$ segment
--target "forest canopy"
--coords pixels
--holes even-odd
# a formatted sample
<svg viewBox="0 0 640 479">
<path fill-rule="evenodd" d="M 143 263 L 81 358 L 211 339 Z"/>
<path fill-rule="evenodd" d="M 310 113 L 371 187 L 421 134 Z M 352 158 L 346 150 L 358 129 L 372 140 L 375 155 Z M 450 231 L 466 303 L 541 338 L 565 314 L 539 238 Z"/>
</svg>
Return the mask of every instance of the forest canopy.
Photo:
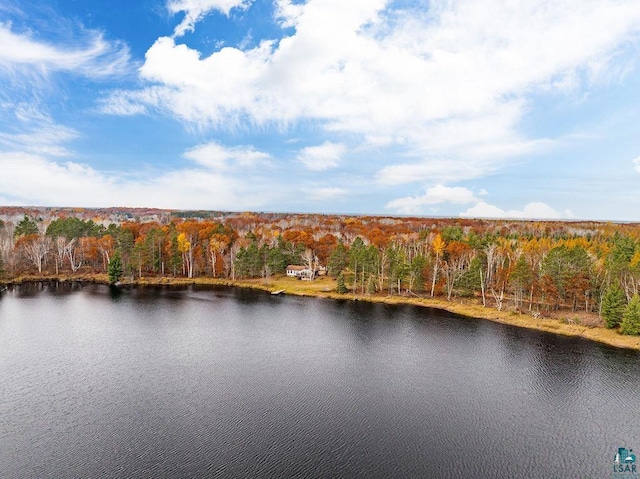
<svg viewBox="0 0 640 479">
<path fill-rule="evenodd" d="M 418 295 L 426 297 L 468 298 L 489 307 L 540 314 L 561 310 L 601 314 L 607 327 L 620 327 L 624 311 L 640 288 L 640 225 L 597 222 L 559 222 L 429 218 L 256 213 L 187 212 L 118 209 L 86 210 L 3 208 L 0 215 L 0 273 L 5 281 L 19 276 L 74 273 L 107 274 L 115 256 L 123 275 L 133 279 L 151 276 L 226 278 L 232 280 L 283 275 L 288 265 L 298 265 L 312 272 L 337 278 L 336 290 L 368 295 Z M 625 325 L 632 324 L 635 312 L 629 312 Z M 631 334 L 638 334 L 635 327 L 624 328 Z"/>
</svg>

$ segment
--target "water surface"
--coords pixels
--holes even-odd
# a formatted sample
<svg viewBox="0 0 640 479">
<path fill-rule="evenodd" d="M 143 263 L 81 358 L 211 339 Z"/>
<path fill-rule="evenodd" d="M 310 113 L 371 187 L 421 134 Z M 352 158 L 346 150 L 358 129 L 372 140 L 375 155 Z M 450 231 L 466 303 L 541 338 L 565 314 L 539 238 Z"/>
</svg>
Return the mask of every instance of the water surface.
<svg viewBox="0 0 640 479">
<path fill-rule="evenodd" d="M 135 288 L 115 294 L 101 285 L 37 284 L 17 287 L 0 296 L 0 478 L 122 477 L 377 477 L 492 478 L 612 477 L 613 457 L 618 447 L 640 448 L 640 354 L 590 342 L 456 316 L 424 308 L 280 296 L 238 289 L 171 288 Z"/>
</svg>

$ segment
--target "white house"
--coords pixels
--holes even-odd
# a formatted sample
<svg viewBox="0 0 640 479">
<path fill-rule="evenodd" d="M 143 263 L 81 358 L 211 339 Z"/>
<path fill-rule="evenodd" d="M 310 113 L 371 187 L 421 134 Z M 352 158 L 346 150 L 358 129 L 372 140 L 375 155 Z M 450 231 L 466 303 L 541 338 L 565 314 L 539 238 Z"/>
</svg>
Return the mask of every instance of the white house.
<svg viewBox="0 0 640 479">
<path fill-rule="evenodd" d="M 288 265 L 286 269 L 286 275 L 290 277 L 295 277 L 299 279 L 306 280 L 313 280 L 315 276 L 314 272 L 310 269 L 304 266 L 296 265 Z"/>
</svg>

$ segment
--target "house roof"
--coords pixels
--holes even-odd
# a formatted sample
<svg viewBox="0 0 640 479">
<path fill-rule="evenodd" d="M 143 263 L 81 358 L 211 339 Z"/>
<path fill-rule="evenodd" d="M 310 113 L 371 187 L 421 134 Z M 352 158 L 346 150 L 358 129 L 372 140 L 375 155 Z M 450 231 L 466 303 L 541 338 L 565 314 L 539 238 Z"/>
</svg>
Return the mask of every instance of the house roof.
<svg viewBox="0 0 640 479">
<path fill-rule="evenodd" d="M 294 265 L 288 265 L 286 269 L 289 270 L 298 271 L 302 271 L 308 268 L 304 267 L 306 266 Z"/>
</svg>

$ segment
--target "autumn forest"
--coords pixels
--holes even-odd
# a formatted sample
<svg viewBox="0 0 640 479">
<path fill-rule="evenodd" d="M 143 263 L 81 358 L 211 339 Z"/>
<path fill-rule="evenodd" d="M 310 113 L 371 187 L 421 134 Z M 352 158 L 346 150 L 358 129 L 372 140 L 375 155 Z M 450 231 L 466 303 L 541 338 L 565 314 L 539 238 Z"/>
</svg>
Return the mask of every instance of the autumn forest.
<svg viewBox="0 0 640 479">
<path fill-rule="evenodd" d="M 20 278 L 31 278 L 109 275 L 133 281 L 147 277 L 224 278 L 232 281 L 252 278 L 268 279 L 284 275 L 288 265 L 302 266 L 314 276 L 325 275 L 335 279 L 335 291 L 344 294 L 433 297 L 476 302 L 486 307 L 541 316 L 557 311 L 582 312 L 598 316 L 605 327 L 618 328 L 624 334 L 640 335 L 640 225 L 599 222 L 536 222 L 532 221 L 256 213 L 114 209 L 1 208 L 0 213 L 0 277 L 5 284 Z"/>
</svg>

